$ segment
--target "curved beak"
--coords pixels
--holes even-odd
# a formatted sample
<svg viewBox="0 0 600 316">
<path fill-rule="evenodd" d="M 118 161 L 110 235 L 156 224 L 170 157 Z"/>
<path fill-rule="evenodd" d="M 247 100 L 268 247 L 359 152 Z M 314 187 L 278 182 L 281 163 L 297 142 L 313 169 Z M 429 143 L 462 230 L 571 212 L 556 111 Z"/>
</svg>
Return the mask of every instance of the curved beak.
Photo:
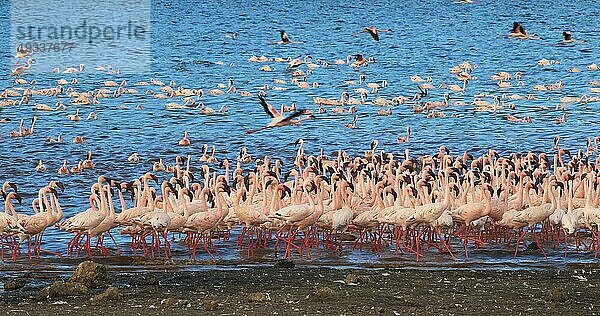
<svg viewBox="0 0 600 316">
<path fill-rule="evenodd" d="M 22 197 L 18 194 L 15 193 L 15 197 L 17 200 L 20 206 L 21 204 L 22 206 Z"/>
<path fill-rule="evenodd" d="M 231 195 L 231 187 L 225 182 L 223 182 L 224 188 L 228 195 Z"/>
<path fill-rule="evenodd" d="M 8 182 L 8 185 L 16 192 L 14 193 L 18 193 L 18 189 L 16 184 L 12 182 Z"/>
<path fill-rule="evenodd" d="M 61 192 L 64 192 L 65 188 L 64 184 L 63 183 L 59 181 L 55 181 L 54 183 L 57 187 L 61 189 Z"/>
<path fill-rule="evenodd" d="M 150 175 L 151 179 L 155 181 L 157 185 L 159 185 L 159 181 L 157 176 L 153 174 Z"/>
</svg>

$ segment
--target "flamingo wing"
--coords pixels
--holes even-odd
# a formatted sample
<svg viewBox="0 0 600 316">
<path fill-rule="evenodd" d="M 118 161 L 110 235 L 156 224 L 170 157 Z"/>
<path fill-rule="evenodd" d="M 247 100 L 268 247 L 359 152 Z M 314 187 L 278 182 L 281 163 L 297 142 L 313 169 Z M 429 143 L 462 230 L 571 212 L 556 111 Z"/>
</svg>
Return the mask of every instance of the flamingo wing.
<svg viewBox="0 0 600 316">
<path fill-rule="evenodd" d="M 274 108 L 274 107 L 270 105 L 262 95 L 259 95 L 258 97 L 263 108 L 266 113 L 273 118 L 282 116 L 281 115 L 281 113 Z"/>
<path fill-rule="evenodd" d="M 280 121 L 279 122 L 277 125 L 280 126 L 288 125 L 291 121 L 292 120 L 304 114 L 305 114 L 306 111 L 304 110 L 299 110 L 292 113 L 292 114 Z"/>
<path fill-rule="evenodd" d="M 281 39 L 283 43 L 289 43 L 290 41 L 289 37 L 286 32 L 282 30 L 281 32 L 280 30 Z"/>
<path fill-rule="evenodd" d="M 379 36 L 376 28 L 374 28 L 368 27 L 370 28 L 365 28 L 365 32 L 366 31 L 372 36 L 375 41 L 379 41 Z"/>
</svg>

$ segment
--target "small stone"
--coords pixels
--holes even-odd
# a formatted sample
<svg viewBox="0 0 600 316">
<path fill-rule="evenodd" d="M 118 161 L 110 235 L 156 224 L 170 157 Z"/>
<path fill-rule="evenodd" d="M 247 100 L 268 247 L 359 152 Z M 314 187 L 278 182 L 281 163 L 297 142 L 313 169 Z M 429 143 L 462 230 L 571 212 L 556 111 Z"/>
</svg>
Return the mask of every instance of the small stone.
<svg viewBox="0 0 600 316">
<path fill-rule="evenodd" d="M 65 282 L 59 281 L 41 290 L 38 294 L 38 299 L 43 299 L 63 297 L 75 296 L 88 295 L 89 290 L 86 286 L 79 283 Z"/>
<path fill-rule="evenodd" d="M 368 281 L 368 277 L 358 275 L 351 273 L 347 275 L 345 280 L 346 284 L 357 284 L 364 283 Z"/>
<path fill-rule="evenodd" d="M 283 259 L 278 261 L 274 264 L 275 268 L 284 269 L 292 269 L 295 267 L 295 263 L 294 262 L 290 260 Z"/>
<path fill-rule="evenodd" d="M 205 300 L 203 303 L 203 307 L 205 311 L 213 311 L 217 309 L 218 305 L 218 301 L 216 300 Z"/>
<path fill-rule="evenodd" d="M 109 286 L 104 292 L 97 295 L 92 299 L 92 305 L 96 305 L 104 303 L 111 300 L 115 300 L 119 299 L 119 292 L 117 288 L 112 286 Z"/>
<path fill-rule="evenodd" d="M 172 307 L 177 303 L 177 299 L 171 298 L 167 298 L 160 303 L 163 304 L 168 307 Z"/>
<path fill-rule="evenodd" d="M 167 307 L 179 307 L 186 306 L 189 302 L 189 300 L 178 299 L 174 298 L 167 298 L 162 301 L 161 304 L 163 304 Z"/>
<path fill-rule="evenodd" d="M 159 284 L 158 279 L 155 275 L 149 274 L 144 274 L 142 275 L 136 275 L 132 276 L 129 282 L 130 287 L 131 286 L 138 286 L 153 285 L 157 285 Z"/>
<path fill-rule="evenodd" d="M 331 288 L 327 287 L 320 287 L 316 289 L 315 296 L 320 299 L 324 299 L 331 298 L 334 296 L 334 292 Z"/>
<path fill-rule="evenodd" d="M 265 294 L 260 292 L 256 292 L 248 294 L 247 298 L 249 302 L 263 302 L 267 300 L 267 298 Z"/>
<path fill-rule="evenodd" d="M 547 295 L 547 301 L 554 302 L 564 302 L 568 300 L 568 296 L 567 292 L 562 289 L 558 288 L 553 288 L 548 290 Z"/>
<path fill-rule="evenodd" d="M 4 290 L 6 291 L 10 291 L 19 289 L 25 286 L 26 283 L 24 279 L 23 279 L 17 278 L 19 279 L 14 279 L 8 282 L 4 283 Z"/>
<path fill-rule="evenodd" d="M 85 261 L 80 263 L 70 279 L 70 282 L 82 284 L 89 288 L 103 288 L 107 287 L 110 283 L 107 271 L 106 266 L 96 263 L 92 261 Z"/>
</svg>

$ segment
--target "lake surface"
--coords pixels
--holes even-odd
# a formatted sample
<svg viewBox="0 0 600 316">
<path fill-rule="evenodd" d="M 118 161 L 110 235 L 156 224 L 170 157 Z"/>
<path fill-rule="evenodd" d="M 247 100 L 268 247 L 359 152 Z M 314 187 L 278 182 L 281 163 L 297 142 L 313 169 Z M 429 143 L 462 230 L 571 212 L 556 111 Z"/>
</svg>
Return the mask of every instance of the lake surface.
<svg viewBox="0 0 600 316">
<path fill-rule="evenodd" d="M 503 1 L 477 1 L 468 5 L 448 1 L 391 1 L 332 1 L 292 2 L 252 1 L 230 2 L 152 1 L 149 5 L 150 46 L 141 52 L 147 64 L 143 71 L 128 72 L 128 63 L 111 65 L 124 71 L 121 75 L 112 75 L 94 70 L 95 65 L 87 64 L 85 72 L 72 74 L 53 74 L 51 69 L 35 69 L 35 73 L 22 75 L 27 80 L 37 80 L 37 87 L 53 87 L 59 78 L 77 78 L 76 91 L 96 89 L 106 80 L 127 80 L 130 88 L 136 81 L 154 78 L 207 92 L 232 77 L 238 89 L 253 92 L 277 78 L 288 81 L 286 91 L 268 91 L 267 99 L 274 105 L 297 103 L 299 108 L 317 111 L 313 96 L 338 98 L 345 90 L 358 97 L 344 81 L 357 80 L 364 73 L 367 82 L 388 81 L 389 86 L 380 90 L 379 96 L 388 99 L 401 95 L 411 97 L 418 91 L 410 76 L 432 77 L 432 84 L 460 84 L 448 69 L 465 61 L 480 66 L 471 73 L 480 79 L 469 82 L 464 95 L 451 93 L 451 102 L 461 100 L 469 105 L 440 108 L 448 117 L 427 120 L 424 114 L 413 114 L 412 105 L 394 106 L 392 116 L 377 116 L 378 106 L 358 105 L 358 129 L 346 129 L 343 125 L 352 121 L 352 115 L 321 114 L 299 126 L 279 128 L 248 135 L 243 131 L 262 126 L 269 122 L 256 97 L 242 97 L 238 95 L 202 96 L 201 101 L 216 109 L 226 104 L 230 109 L 229 115 L 202 116 L 195 110 L 166 110 L 165 104 L 179 99 L 156 99 L 144 93 L 147 87 L 136 87 L 140 93 L 119 98 L 102 99 L 100 104 L 79 107 L 84 118 L 93 110 L 99 120 L 72 122 L 65 115 L 75 113 L 75 105 L 64 111 L 42 113 L 33 111 L 33 103 L 55 104 L 56 98 L 34 96 L 29 106 L 0 107 L 0 117 L 10 118 L 13 122 L 0 124 L 0 181 L 10 180 L 18 184 L 25 198 L 22 210 L 27 210 L 38 189 L 52 179 L 62 180 L 68 189 L 59 197 L 67 217 L 89 207 L 86 196 L 92 183 L 103 173 L 117 179 L 130 180 L 150 170 L 153 162 L 161 158 L 172 165 L 175 155 L 192 155 L 194 168 L 199 168 L 203 144 L 216 145 L 216 158 L 233 160 L 242 145 L 256 157 L 280 158 L 288 168 L 295 154 L 294 141 L 303 137 L 307 152 L 317 154 L 322 147 L 328 155 L 341 148 L 352 154 L 359 154 L 369 149 L 370 140 L 377 139 L 381 150 L 401 154 L 409 147 L 412 156 L 432 154 L 443 144 L 454 154 L 466 151 L 479 155 L 491 147 L 502 153 L 551 150 L 554 136 L 560 135 L 562 146 L 573 151 L 585 148 L 587 137 L 600 136 L 597 120 L 598 103 L 569 104 L 564 111 L 555 109 L 561 97 L 589 94 L 589 80 L 600 80 L 600 71 L 587 71 L 586 65 L 600 62 L 600 19 L 600 4 L 595 1 L 560 2 L 552 1 L 531 1 L 515 4 Z M 308 81 L 321 83 L 319 88 L 300 89 L 291 84 L 285 63 L 254 63 L 246 61 L 251 55 L 288 58 L 307 55 L 330 62 L 330 67 L 314 69 Z M 536 94 L 537 100 L 514 100 L 516 110 L 503 109 L 496 112 L 477 112 L 470 104 L 479 93 L 497 94 Z M 5 40 L 1 44 L 0 88 L 13 87 L 13 77 L 8 76 L 14 64 L 14 49 Z M 66 158 L 71 166 L 84 158 L 89 149 L 97 168 L 74 175 L 60 175 L 56 172 Z M 500 89 L 489 76 L 499 71 L 522 72 L 524 85 L 519 87 L 514 79 L 511 88 Z M 39 116 L 34 136 L 15 139 L 8 138 L 9 131 L 17 129 L 19 118 L 29 121 L 34 114 Z M 333 60 L 358 53 L 375 58 L 376 62 L 359 69 L 333 64 Z M 518 40 L 501 37 L 509 32 L 513 21 L 520 21 L 530 33 L 538 33 L 542 40 Z M 46 248 L 62 251 L 69 236 L 53 228 L 45 233 Z M 11 3 L 3 0 L 0 4 L 0 38 L 9 38 Z M 350 35 L 369 25 L 392 29 L 392 33 L 380 33 L 381 41 L 376 43 L 368 34 Z M 567 46 L 554 46 L 566 29 L 585 42 Z M 533 85 L 559 82 L 564 82 L 564 90 L 534 93 Z M 299 44 L 273 45 L 279 38 L 278 29 L 284 29 Z M 511 123 L 502 118 L 507 114 L 532 117 L 533 124 Z M 397 145 L 396 136 L 402 136 L 407 126 L 412 128 L 411 143 Z M 446 90 L 437 88 L 429 92 L 426 101 L 441 101 Z M 175 146 L 185 130 L 190 131 L 191 147 Z M 46 144 L 45 137 L 60 135 L 66 140 L 63 144 Z M 561 62 L 543 68 L 535 63 L 542 58 Z M 127 157 L 137 151 L 142 159 L 138 164 L 127 163 Z M 34 168 L 40 158 L 49 170 L 38 174 Z M 568 121 L 557 126 L 553 120 L 564 113 L 568 114 Z M 85 144 L 73 144 L 71 139 L 79 134 L 85 137 Z M 43 10 L 32 10 L 29 15 L 48 19 Z M 277 70 L 266 72 L 257 69 L 268 64 Z M 226 32 L 238 32 L 237 39 L 226 38 Z M 52 16 L 57 24 L 64 22 L 65 16 Z M 65 69 L 78 63 L 52 65 Z M 69 105 L 71 101 L 63 95 L 57 99 Z M 581 68 L 581 73 L 568 72 L 571 67 Z M 108 50 L 105 59 L 119 51 Z M 135 110 L 136 105 L 144 105 L 144 110 Z M 135 64 L 136 55 L 129 58 Z M 121 62 L 124 56 L 115 56 Z"/>
</svg>

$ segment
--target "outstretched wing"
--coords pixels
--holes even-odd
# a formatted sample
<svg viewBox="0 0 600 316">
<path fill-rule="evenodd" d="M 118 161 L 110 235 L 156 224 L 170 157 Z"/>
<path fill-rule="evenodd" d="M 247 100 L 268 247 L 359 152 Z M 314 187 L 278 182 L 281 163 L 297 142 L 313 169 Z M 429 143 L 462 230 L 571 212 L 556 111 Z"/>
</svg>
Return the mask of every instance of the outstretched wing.
<svg viewBox="0 0 600 316">
<path fill-rule="evenodd" d="M 377 30 L 378 29 L 372 28 L 365 28 L 366 31 L 372 36 L 375 41 L 379 41 L 379 36 Z"/>
<path fill-rule="evenodd" d="M 287 43 L 291 41 L 290 40 L 289 37 L 285 31 L 281 31 L 280 34 L 281 32 L 281 39 L 283 43 Z"/>
<path fill-rule="evenodd" d="M 306 113 L 306 111 L 304 110 L 299 110 L 292 113 L 292 114 L 280 121 L 277 125 L 282 126 L 289 124 L 291 120 L 292 120 Z"/>
<path fill-rule="evenodd" d="M 260 95 L 258 96 L 261 104 L 265 112 L 272 118 L 281 116 L 281 115 L 275 108 L 270 105 L 262 95 Z"/>
</svg>

